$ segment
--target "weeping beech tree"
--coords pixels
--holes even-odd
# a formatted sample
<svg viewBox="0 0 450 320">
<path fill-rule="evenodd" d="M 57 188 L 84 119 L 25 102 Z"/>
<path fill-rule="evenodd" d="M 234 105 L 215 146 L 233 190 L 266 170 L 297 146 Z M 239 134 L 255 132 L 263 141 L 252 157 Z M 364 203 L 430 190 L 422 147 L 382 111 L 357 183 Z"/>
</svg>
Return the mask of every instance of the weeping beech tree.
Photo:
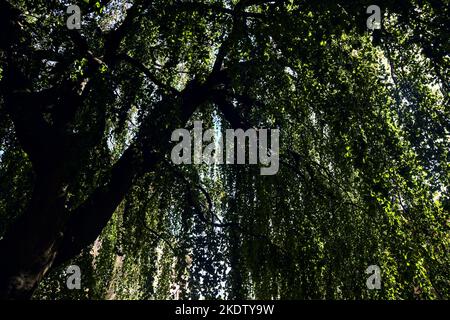
<svg viewBox="0 0 450 320">
<path fill-rule="evenodd" d="M 368 1 L 239 0 L 159 1 L 96 1 L 0 0 L 0 297 L 8 299 L 167 299 L 171 298 L 354 299 L 442 299 L 450 297 L 449 217 L 450 147 L 448 1 L 377 1 L 382 13 L 381 29 L 370 31 L 366 27 Z M 200 120 L 219 134 L 227 129 L 271 128 L 280 130 L 279 170 L 276 175 L 260 176 L 260 165 L 173 165 L 171 133 L 178 128 L 192 129 L 194 120 Z M 66 266 L 79 265 L 81 272 L 82 290 L 69 290 L 66 286 Z M 371 265 L 380 266 L 381 290 L 368 290 L 366 268 Z M 81 8 L 81 29 L 68 29 L 66 7 L 75 4 Z"/>
</svg>

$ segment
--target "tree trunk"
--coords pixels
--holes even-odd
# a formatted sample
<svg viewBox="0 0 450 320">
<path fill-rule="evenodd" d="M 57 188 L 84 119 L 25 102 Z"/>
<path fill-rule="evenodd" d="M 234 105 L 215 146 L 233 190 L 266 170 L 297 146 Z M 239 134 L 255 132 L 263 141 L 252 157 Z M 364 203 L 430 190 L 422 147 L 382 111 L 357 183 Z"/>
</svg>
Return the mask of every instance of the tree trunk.
<svg viewBox="0 0 450 320">
<path fill-rule="evenodd" d="M 1 258 L 0 265 L 0 299 L 30 299 L 39 282 L 51 266 L 57 251 L 58 244 L 61 240 L 64 220 L 67 216 L 64 207 L 64 201 L 65 197 L 57 176 L 53 175 L 42 177 L 37 177 L 31 201 L 28 208 L 8 230 L 5 236 L 0 242 L 0 254 Z"/>
</svg>

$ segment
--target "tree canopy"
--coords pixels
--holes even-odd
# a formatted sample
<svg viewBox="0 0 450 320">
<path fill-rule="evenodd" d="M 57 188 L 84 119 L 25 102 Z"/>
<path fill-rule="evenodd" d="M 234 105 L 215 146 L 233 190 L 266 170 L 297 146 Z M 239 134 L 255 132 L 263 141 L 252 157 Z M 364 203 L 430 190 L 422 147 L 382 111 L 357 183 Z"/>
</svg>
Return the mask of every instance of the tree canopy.
<svg viewBox="0 0 450 320">
<path fill-rule="evenodd" d="M 366 24 L 371 1 L 235 0 L 75 1 L 57 0 L 0 0 L 0 297 L 46 299 L 246 299 L 448 299 L 450 295 L 450 201 L 449 18 L 448 0 L 377 1 L 382 13 L 381 29 L 369 30 Z M 181 128 L 192 129 L 195 119 L 223 134 L 226 129 L 270 128 L 280 130 L 279 170 L 276 175 L 260 175 L 260 165 L 175 165 L 170 159 L 172 131 Z M 68 290 L 65 269 L 70 265 L 81 267 L 82 290 Z M 368 290 L 365 269 L 374 264 L 381 269 L 381 290 Z M 81 10 L 81 29 L 68 29 L 68 5 L 78 5 Z"/>
</svg>

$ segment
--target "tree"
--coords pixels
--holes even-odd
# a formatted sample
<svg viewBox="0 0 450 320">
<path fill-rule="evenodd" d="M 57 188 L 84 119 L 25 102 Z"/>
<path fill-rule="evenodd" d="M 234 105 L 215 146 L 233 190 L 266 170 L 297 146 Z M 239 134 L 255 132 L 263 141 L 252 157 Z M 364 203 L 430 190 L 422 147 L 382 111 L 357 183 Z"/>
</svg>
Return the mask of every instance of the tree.
<svg viewBox="0 0 450 320">
<path fill-rule="evenodd" d="M 44 278 L 59 277 L 58 269 L 75 260 L 91 278 L 90 292 L 79 297 L 117 297 L 117 281 L 130 282 L 138 292 L 119 295 L 130 298 L 166 297 L 172 283 L 180 284 L 182 296 L 216 298 L 449 298 L 449 167 L 448 52 L 448 8 L 443 1 L 379 1 L 384 14 L 381 30 L 366 31 L 368 1 L 353 5 L 344 2 L 240 0 L 188 1 L 81 1 L 81 30 L 66 28 L 66 1 L 1 0 L 0 175 L 0 298 L 30 298 Z M 190 128 L 196 118 L 223 132 L 226 128 L 280 128 L 280 172 L 274 176 L 260 176 L 258 165 L 176 166 L 170 161 L 171 135 L 176 128 Z M 381 267 L 383 290 L 367 291 L 364 270 L 373 263 Z M 43 283 L 35 295 L 47 298 L 56 289 L 52 282 Z"/>
</svg>

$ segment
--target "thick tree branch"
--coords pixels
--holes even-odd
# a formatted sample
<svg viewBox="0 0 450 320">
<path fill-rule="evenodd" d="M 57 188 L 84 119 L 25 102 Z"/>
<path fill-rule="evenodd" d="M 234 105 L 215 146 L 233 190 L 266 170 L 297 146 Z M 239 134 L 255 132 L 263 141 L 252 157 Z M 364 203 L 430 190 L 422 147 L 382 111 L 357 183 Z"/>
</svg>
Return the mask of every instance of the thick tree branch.
<svg viewBox="0 0 450 320">
<path fill-rule="evenodd" d="M 141 62 L 134 58 L 124 53 L 122 53 L 117 55 L 117 60 L 122 60 L 128 63 L 141 72 L 146 76 L 156 85 L 160 88 L 174 95 L 175 96 L 179 96 L 180 92 L 176 89 L 164 83 L 155 76 L 152 71 L 142 64 Z"/>
<path fill-rule="evenodd" d="M 156 131 L 148 132 L 144 126 L 138 134 L 135 142 L 125 152 L 112 168 L 110 181 L 105 185 L 99 186 L 83 204 L 72 213 L 68 222 L 63 240 L 55 260 L 54 267 L 78 254 L 83 248 L 94 242 L 107 223 L 118 206 L 128 192 L 136 179 L 145 172 L 152 171 L 170 149 L 170 135 L 177 128 L 182 127 L 198 107 L 210 99 L 215 87 L 228 79 L 225 72 L 210 73 L 210 75 L 204 83 L 198 83 L 195 79 L 181 92 L 179 102 L 179 117 L 178 122 L 167 109 L 160 110 L 161 114 L 158 118 L 172 125 L 164 128 L 157 127 L 151 128 Z"/>
</svg>

